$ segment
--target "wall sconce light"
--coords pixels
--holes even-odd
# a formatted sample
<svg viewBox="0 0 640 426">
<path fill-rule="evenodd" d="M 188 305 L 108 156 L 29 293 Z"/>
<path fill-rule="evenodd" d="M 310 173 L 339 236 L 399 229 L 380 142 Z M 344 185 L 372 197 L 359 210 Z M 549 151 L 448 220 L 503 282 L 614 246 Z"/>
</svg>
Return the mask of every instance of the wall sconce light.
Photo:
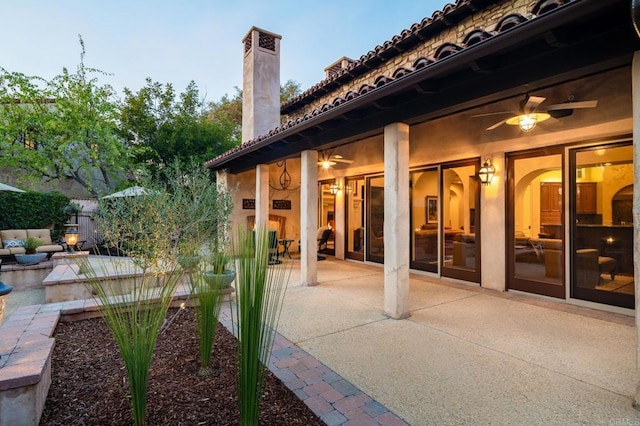
<svg viewBox="0 0 640 426">
<path fill-rule="evenodd" d="M 69 253 L 74 253 L 75 248 L 78 242 L 79 236 L 78 228 L 78 224 L 66 224 L 67 229 L 65 233 L 65 240 L 67 247 Z"/>
<path fill-rule="evenodd" d="M 478 176 L 482 184 L 486 186 L 490 184 L 494 176 L 495 172 L 495 168 L 492 164 L 490 158 L 486 158 L 484 163 L 478 172 Z"/>
<path fill-rule="evenodd" d="M 340 190 L 340 186 L 338 183 L 334 183 L 332 184 L 331 184 L 329 189 L 331 194 L 334 195 L 336 195 Z"/>
</svg>

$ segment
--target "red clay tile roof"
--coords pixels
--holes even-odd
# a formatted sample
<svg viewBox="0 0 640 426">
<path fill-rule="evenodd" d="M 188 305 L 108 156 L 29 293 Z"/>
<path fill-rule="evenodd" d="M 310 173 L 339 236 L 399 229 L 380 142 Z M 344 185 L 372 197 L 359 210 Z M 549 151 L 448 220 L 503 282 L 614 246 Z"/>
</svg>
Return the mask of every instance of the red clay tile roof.
<svg viewBox="0 0 640 426">
<path fill-rule="evenodd" d="M 288 114 L 299 109 L 359 76 L 377 68 L 380 64 L 397 56 L 421 43 L 445 29 L 454 25 L 463 19 L 491 5 L 499 3 L 504 0 L 458 0 L 453 4 L 446 4 L 442 10 L 434 12 L 431 17 L 425 18 L 381 45 L 377 46 L 359 59 L 331 77 L 324 80 L 282 105 L 281 114 Z M 460 46 L 450 43 L 443 43 L 437 50 L 434 58 L 418 58 L 413 64 L 413 69 L 401 68 L 396 69 L 391 76 L 378 76 L 373 85 L 365 84 L 356 92 L 350 91 L 343 97 L 337 97 L 329 104 L 325 103 L 320 107 L 305 115 L 289 121 L 263 135 L 246 142 L 207 162 L 207 166 L 212 167 L 227 157 L 251 147 L 271 137 L 354 99 L 363 94 L 381 88 L 390 82 L 403 77 L 441 60 L 465 50 L 482 41 L 504 32 L 530 20 L 519 14 L 515 13 L 506 15 L 500 20 L 493 31 L 478 28 L 471 31 L 464 37 L 464 44 Z M 568 3 L 576 2 L 581 0 L 539 0 L 531 9 L 532 19 Z"/>
</svg>

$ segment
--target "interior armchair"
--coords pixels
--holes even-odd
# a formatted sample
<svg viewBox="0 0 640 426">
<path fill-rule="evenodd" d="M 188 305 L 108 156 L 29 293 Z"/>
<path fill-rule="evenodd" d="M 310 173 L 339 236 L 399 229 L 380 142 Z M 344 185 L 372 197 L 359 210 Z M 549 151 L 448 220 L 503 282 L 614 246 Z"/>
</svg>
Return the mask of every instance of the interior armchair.
<svg viewBox="0 0 640 426">
<path fill-rule="evenodd" d="M 324 226 L 318 229 L 317 237 L 318 245 L 318 252 L 320 253 L 322 250 L 327 248 L 328 243 L 329 239 L 333 236 L 333 232 L 331 228 Z M 318 260 L 323 260 L 327 258 L 318 254 Z"/>
</svg>

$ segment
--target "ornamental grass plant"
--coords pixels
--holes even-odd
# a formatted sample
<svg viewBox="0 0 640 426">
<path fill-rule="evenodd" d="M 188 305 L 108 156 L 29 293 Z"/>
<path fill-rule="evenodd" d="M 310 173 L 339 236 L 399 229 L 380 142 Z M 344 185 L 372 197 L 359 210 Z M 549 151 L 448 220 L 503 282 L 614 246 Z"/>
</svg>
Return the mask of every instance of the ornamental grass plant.
<svg viewBox="0 0 640 426">
<path fill-rule="evenodd" d="M 269 234 L 266 226 L 260 226 L 253 232 L 244 228 L 239 228 L 233 242 L 233 254 L 236 262 L 235 301 L 232 305 L 232 318 L 238 338 L 238 397 L 241 424 L 245 426 L 258 424 L 259 410 L 262 387 L 270 356 L 271 349 L 276 332 L 290 274 L 290 263 L 269 265 Z"/>
<path fill-rule="evenodd" d="M 200 361 L 201 366 L 199 374 L 204 376 L 212 374 L 210 367 L 213 347 L 219 321 L 219 317 L 222 303 L 228 291 L 225 291 L 228 286 L 227 278 L 223 273 L 231 273 L 227 270 L 228 256 L 223 252 L 214 252 L 199 265 L 199 270 L 194 274 L 191 282 L 192 292 L 198 300 L 195 310 L 199 345 Z M 213 273 L 209 274 L 208 268 L 213 268 Z"/>
<path fill-rule="evenodd" d="M 165 191 L 138 197 L 124 197 L 110 202 L 98 224 L 111 246 L 125 252 L 131 258 L 111 257 L 81 260 L 80 269 L 87 277 L 90 288 L 101 305 L 103 316 L 113 334 L 126 368 L 135 425 L 144 425 L 149 371 L 158 334 L 177 285 L 181 281 L 182 272 L 170 254 L 174 243 L 166 231 L 177 228 L 170 206 L 171 196 Z M 105 276 L 128 276 L 128 289 L 121 289 L 122 280 L 104 280 Z"/>
<path fill-rule="evenodd" d="M 90 288 L 102 307 L 103 316 L 114 336 L 126 368 L 135 425 L 144 425 L 149 373 L 156 341 L 177 286 L 183 282 L 184 270 L 178 260 L 187 256 L 195 256 L 204 244 L 217 238 L 217 234 L 227 227 L 229 194 L 217 194 L 216 186 L 202 167 L 194 166 L 186 170 L 177 163 L 165 170 L 163 183 L 146 182 L 147 194 L 138 196 L 101 200 L 100 211 L 97 221 L 106 243 L 114 253 L 124 253 L 128 258 L 110 256 L 81 260 L 80 269 L 86 274 Z M 104 280 L 104 276 L 127 276 L 128 287 L 124 289 L 124 280 Z"/>
<path fill-rule="evenodd" d="M 43 244 L 41 239 L 34 237 L 28 237 L 24 240 L 22 240 L 22 246 L 25 250 L 26 255 L 27 254 L 34 254 L 37 252 L 37 248 L 41 246 Z"/>
</svg>

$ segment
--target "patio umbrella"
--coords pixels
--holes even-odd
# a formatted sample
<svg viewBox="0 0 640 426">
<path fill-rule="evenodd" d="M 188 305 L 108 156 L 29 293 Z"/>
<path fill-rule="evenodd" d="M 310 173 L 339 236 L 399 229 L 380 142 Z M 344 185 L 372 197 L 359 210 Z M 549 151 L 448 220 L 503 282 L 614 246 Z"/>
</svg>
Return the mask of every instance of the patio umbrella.
<svg viewBox="0 0 640 426">
<path fill-rule="evenodd" d="M 25 191 L 15 187 L 2 183 L 0 183 L 0 191 L 22 192 L 26 192 Z"/>
<path fill-rule="evenodd" d="M 127 197 L 137 196 L 150 194 L 153 192 L 143 187 L 138 186 L 134 186 L 124 190 L 102 197 L 104 199 L 112 198 Z"/>
</svg>

